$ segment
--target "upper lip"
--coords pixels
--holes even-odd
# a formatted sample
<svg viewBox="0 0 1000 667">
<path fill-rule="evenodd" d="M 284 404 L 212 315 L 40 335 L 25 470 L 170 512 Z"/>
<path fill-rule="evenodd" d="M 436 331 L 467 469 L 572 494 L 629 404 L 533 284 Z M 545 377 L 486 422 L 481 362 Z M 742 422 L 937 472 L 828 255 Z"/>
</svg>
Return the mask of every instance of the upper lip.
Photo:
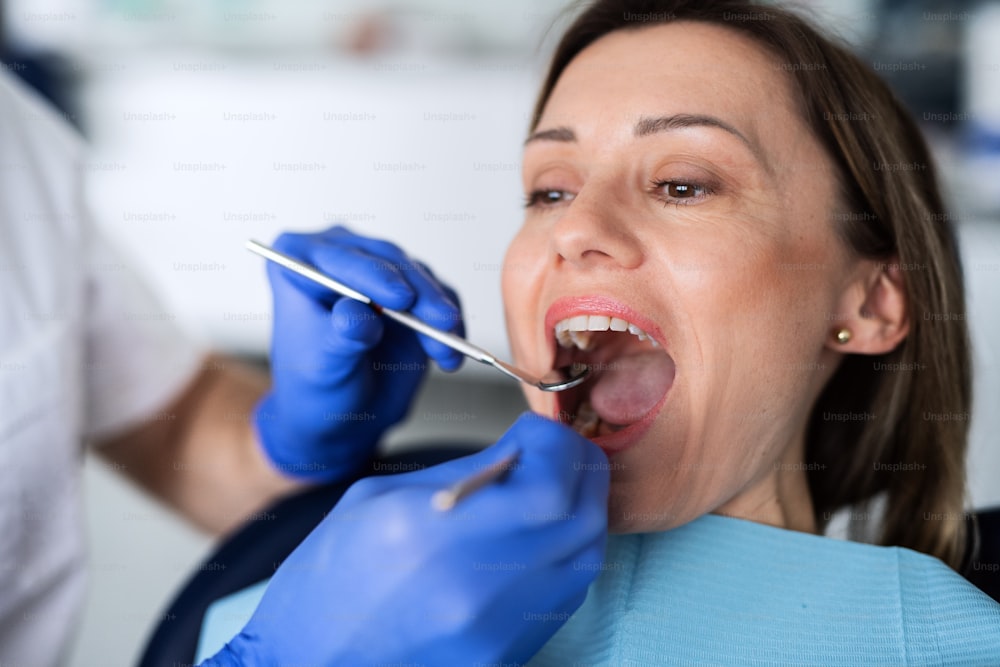
<svg viewBox="0 0 1000 667">
<path fill-rule="evenodd" d="M 604 315 L 621 318 L 637 326 L 650 336 L 666 351 L 666 344 L 660 327 L 645 315 L 616 297 L 601 295 L 561 296 L 549 306 L 544 319 L 549 356 L 553 366 L 558 353 L 557 344 L 554 332 L 556 324 L 564 319 L 578 315 Z"/>
</svg>

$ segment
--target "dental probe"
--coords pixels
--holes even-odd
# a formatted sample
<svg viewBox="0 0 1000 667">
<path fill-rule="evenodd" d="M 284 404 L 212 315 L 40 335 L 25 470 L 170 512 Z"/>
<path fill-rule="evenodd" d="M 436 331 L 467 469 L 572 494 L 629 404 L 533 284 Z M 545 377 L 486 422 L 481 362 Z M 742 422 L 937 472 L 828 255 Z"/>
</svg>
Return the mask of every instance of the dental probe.
<svg viewBox="0 0 1000 667">
<path fill-rule="evenodd" d="M 539 378 L 513 365 L 497 359 L 491 354 L 460 337 L 431 326 L 408 313 L 386 308 L 376 303 L 369 297 L 333 279 L 310 266 L 254 240 L 247 240 L 246 245 L 247 249 L 259 255 L 333 291 L 368 305 L 377 313 L 384 315 L 417 332 L 427 336 L 479 362 L 493 367 L 510 377 L 548 392 L 558 392 L 577 386 L 588 377 L 590 368 L 581 364 L 561 368 L 543 378 Z"/>
<path fill-rule="evenodd" d="M 434 509 L 443 512 L 451 510 L 463 499 L 506 474 L 518 460 L 520 455 L 520 450 L 516 450 L 511 454 L 445 489 L 438 490 L 431 498 L 431 504 Z"/>
</svg>

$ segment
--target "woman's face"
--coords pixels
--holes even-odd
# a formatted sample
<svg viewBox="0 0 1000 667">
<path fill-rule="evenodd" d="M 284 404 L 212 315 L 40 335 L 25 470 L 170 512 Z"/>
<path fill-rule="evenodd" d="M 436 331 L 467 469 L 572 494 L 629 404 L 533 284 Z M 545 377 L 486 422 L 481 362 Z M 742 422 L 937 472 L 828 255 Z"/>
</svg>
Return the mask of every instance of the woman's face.
<svg viewBox="0 0 1000 667">
<path fill-rule="evenodd" d="M 627 532 L 668 529 L 710 511 L 810 531 L 812 511 L 805 480 L 804 431 L 811 405 L 838 362 L 832 338 L 837 300 L 848 284 L 855 264 L 835 233 L 836 181 L 832 164 L 797 112 L 787 69 L 749 39 L 719 26 L 686 22 L 611 33 L 588 47 L 565 69 L 523 154 L 523 186 L 529 202 L 523 227 L 508 250 L 502 279 L 508 330 L 517 363 L 540 374 L 573 361 L 593 364 L 595 377 L 576 390 L 553 395 L 527 389 L 532 409 L 573 424 L 608 453 L 612 477 L 610 516 L 612 531 Z M 630 325 L 651 338 L 619 330 Z"/>
</svg>

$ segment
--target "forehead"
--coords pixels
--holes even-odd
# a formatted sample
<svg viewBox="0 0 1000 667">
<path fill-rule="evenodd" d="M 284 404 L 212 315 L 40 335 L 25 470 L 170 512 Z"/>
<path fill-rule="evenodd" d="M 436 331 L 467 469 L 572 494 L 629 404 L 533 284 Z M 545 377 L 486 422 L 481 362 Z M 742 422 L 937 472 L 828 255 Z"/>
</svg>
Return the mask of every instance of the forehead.
<svg viewBox="0 0 1000 667">
<path fill-rule="evenodd" d="M 749 37 L 728 28 L 697 22 L 682 21 L 637 29 L 621 30 L 606 35 L 584 49 L 564 70 L 546 105 L 539 127 L 549 124 L 577 125 L 596 121 L 629 124 L 644 116 L 680 113 L 717 115 L 758 138 L 794 123 L 804 129 L 797 113 L 790 77 L 777 58 Z"/>
</svg>

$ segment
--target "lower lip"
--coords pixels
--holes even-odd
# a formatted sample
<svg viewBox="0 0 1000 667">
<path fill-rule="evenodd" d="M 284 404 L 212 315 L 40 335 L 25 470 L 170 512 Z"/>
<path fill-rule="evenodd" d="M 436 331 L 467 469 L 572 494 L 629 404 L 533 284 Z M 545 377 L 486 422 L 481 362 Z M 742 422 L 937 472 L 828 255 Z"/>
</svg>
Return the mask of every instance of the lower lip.
<svg viewBox="0 0 1000 667">
<path fill-rule="evenodd" d="M 618 454 L 638 443 L 641 438 L 653 425 L 671 393 L 672 387 L 645 417 L 619 431 L 595 437 L 589 439 L 604 451 L 607 456 Z"/>
</svg>

